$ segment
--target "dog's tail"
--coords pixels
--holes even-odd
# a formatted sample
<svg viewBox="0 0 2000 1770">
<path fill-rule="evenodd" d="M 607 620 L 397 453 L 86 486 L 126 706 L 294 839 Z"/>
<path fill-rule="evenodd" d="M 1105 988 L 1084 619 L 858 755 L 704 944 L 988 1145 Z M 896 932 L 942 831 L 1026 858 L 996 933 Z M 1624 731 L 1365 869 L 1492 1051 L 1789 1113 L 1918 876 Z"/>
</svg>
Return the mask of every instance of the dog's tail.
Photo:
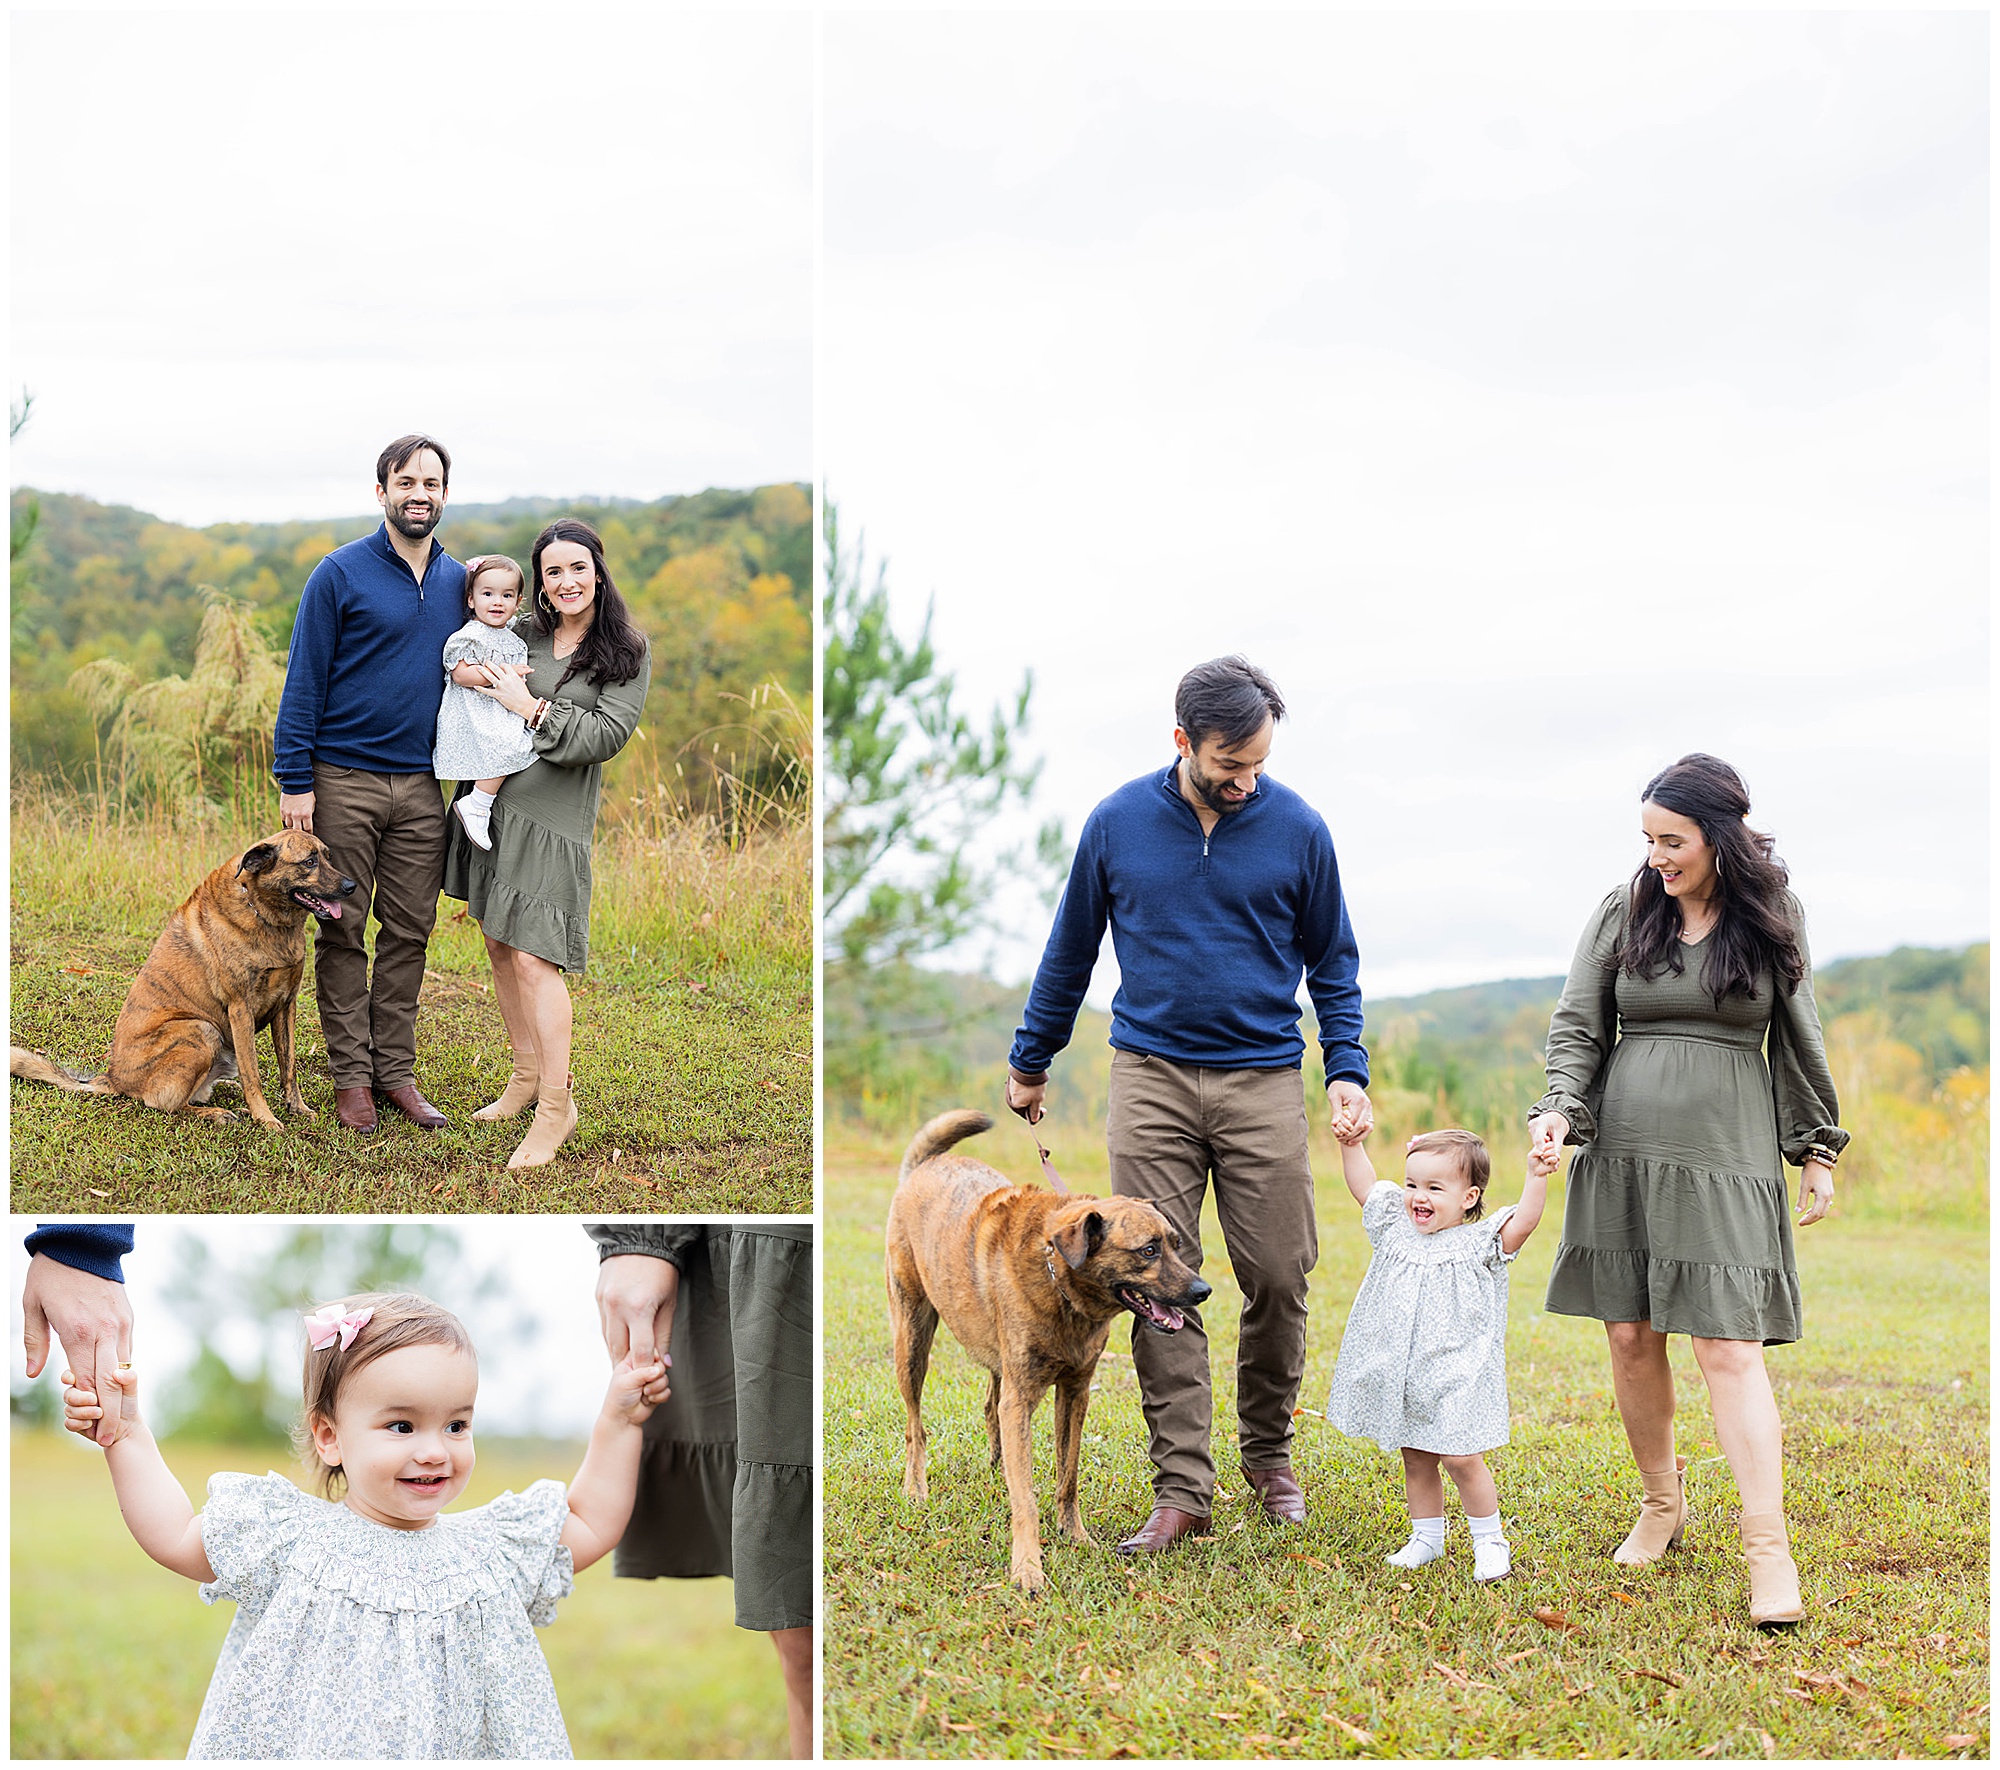
<svg viewBox="0 0 2000 1770">
<path fill-rule="evenodd" d="M 42 1054 L 19 1047 L 10 1047 L 10 1076 L 43 1082 L 69 1091 L 99 1093 L 109 1091 L 99 1086 L 99 1078 L 90 1074 L 72 1071 L 56 1064 Z"/>
<path fill-rule="evenodd" d="M 920 1129 L 906 1151 L 899 1173 L 899 1181 L 922 1163 L 942 1153 L 965 1139 L 989 1130 L 994 1122 L 988 1115 L 975 1109 L 957 1109 L 936 1116 Z"/>
</svg>

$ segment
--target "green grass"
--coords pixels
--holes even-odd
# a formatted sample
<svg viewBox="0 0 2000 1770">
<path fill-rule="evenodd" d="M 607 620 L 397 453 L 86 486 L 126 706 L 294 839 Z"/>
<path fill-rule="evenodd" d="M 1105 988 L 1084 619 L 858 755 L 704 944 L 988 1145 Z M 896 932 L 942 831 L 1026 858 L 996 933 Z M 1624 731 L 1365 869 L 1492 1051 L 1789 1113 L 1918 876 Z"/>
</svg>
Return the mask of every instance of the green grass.
<svg viewBox="0 0 2000 1770">
<path fill-rule="evenodd" d="M 130 1100 L 72 1096 L 38 1083 L 11 1084 L 11 1198 L 15 1210 L 194 1212 L 640 1211 L 680 1213 L 810 1211 L 812 1202 L 810 851 L 797 830 L 735 848 L 694 824 L 657 831 L 621 827 L 598 841 L 590 971 L 571 982 L 576 1027 L 573 1064 L 580 1126 L 556 1163 L 521 1177 L 504 1169 L 529 1120 L 482 1125 L 468 1115 L 498 1092 L 509 1071 L 507 1048 L 478 929 L 450 899 L 442 903 L 418 1016 L 418 1083 L 453 1122 L 431 1134 L 390 1115 L 372 1138 L 336 1126 L 309 965 L 299 1004 L 299 1076 L 315 1120 L 287 1120 L 285 1132 L 156 1113 Z M 243 832 L 92 823 L 68 807 L 29 797 L 13 819 L 11 1038 L 79 1071 L 101 1066 L 126 991 L 169 912 Z M 259 1036 L 259 1060 L 267 1094 L 283 1119 L 268 1035 Z M 216 1104 L 241 1105 L 233 1085 L 222 1086 Z"/>
<path fill-rule="evenodd" d="M 1411 1575 L 1381 1564 L 1407 1533 L 1398 1464 L 1305 1413 L 1294 1452 L 1311 1510 L 1304 1529 L 1275 1532 L 1249 1506 L 1234 1457 L 1235 1292 L 1211 1211 L 1205 1230 L 1219 1475 L 1214 1539 L 1131 1564 L 1109 1551 L 1149 1510 L 1151 1473 L 1126 1332 L 1115 1328 L 1087 1425 L 1081 1503 L 1097 1548 L 1072 1547 L 1052 1529 L 1049 1408 L 1036 1416 L 1036 1464 L 1050 1590 L 1031 1601 L 1008 1587 L 1005 1485 L 988 1463 L 980 1408 L 986 1377 L 941 1330 L 926 1397 L 932 1502 L 922 1509 L 901 1495 L 903 1416 L 888 1359 L 880 1232 L 900 1152 L 849 1144 L 827 1153 L 825 1726 L 828 1755 L 1081 1757 L 1618 1756 L 1681 1758 L 1988 1755 L 1988 1324 L 1986 1230 L 1864 1227 L 1838 1216 L 1800 1236 L 1807 1339 L 1769 1356 L 1787 1433 L 1787 1503 L 1810 1616 L 1795 1633 L 1766 1636 L 1748 1626 L 1733 1490 L 1685 1341 L 1673 1343 L 1693 1512 L 1685 1547 L 1655 1570 L 1624 1571 L 1608 1560 L 1637 1500 L 1597 1324 L 1539 1312 L 1561 1201 L 1514 1267 L 1509 1348 L 1513 1441 L 1491 1457 L 1516 1558 L 1514 1578 L 1480 1588 L 1454 1498 L 1448 1559 Z M 1337 1169 L 1319 1164 L 1320 1251 L 1302 1406 L 1323 1408 L 1345 1313 L 1365 1268 L 1368 1248 Z M 1024 1180 L 1035 1163 L 1012 1125 L 967 1146 Z M 1072 1186 L 1104 1192 L 1103 1157 L 1070 1138 L 1059 1153 Z"/>
<path fill-rule="evenodd" d="M 123 1527 L 100 1454 L 54 1433 L 15 1431 L 12 1443 L 12 1755 L 16 1758 L 182 1758 L 234 1606 L 201 1604 L 193 1583 L 152 1563 Z M 577 1758 L 775 1757 L 786 1751 L 785 1701 L 777 1658 L 764 1636 L 734 1627 L 729 1581 L 616 1581 L 607 1560 L 581 1574 L 555 1625 L 539 1632 Z M 581 1448 L 483 1444 L 477 1470 L 462 1503 L 473 1506 L 543 1476 L 569 1478 Z M 166 1457 L 194 1499 L 214 1471 L 285 1467 L 282 1450 L 168 1444 Z"/>
</svg>

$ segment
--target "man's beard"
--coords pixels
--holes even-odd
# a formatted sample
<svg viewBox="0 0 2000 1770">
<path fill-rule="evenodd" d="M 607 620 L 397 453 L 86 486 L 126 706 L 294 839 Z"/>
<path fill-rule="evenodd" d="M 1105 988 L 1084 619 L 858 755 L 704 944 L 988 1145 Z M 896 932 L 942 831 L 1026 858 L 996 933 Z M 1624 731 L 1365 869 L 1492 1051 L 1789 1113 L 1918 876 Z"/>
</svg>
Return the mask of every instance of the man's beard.
<svg viewBox="0 0 2000 1770">
<path fill-rule="evenodd" d="M 1238 799 L 1224 799 L 1223 792 L 1227 783 L 1215 781 L 1203 775 L 1191 756 L 1187 762 L 1187 777 L 1196 794 L 1208 808 L 1221 815 L 1229 815 L 1243 810 L 1255 795 L 1251 794 Z"/>
<path fill-rule="evenodd" d="M 389 506 L 387 513 L 389 522 L 406 537 L 414 540 L 428 537 L 438 525 L 442 514 L 442 506 L 435 501 L 430 501 L 430 513 L 427 519 L 415 522 L 404 516 L 405 503 Z"/>
</svg>

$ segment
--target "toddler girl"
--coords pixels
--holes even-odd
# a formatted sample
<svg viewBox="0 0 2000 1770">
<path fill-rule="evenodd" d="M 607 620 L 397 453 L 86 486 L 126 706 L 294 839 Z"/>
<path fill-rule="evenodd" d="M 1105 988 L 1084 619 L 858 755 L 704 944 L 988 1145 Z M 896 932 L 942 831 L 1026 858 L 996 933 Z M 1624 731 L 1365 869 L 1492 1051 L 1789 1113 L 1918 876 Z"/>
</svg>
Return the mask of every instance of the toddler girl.
<svg viewBox="0 0 2000 1770">
<path fill-rule="evenodd" d="M 1434 1131 L 1410 1140 L 1403 1186 L 1377 1181 L 1360 1133 L 1350 1135 L 1344 1113 L 1334 1128 L 1341 1139 L 1344 1177 L 1358 1204 L 1374 1251 L 1341 1342 L 1326 1418 L 1338 1428 L 1401 1453 L 1413 1536 L 1387 1563 L 1410 1570 L 1442 1557 L 1446 1537 L 1440 1464 L 1458 1489 L 1474 1544 L 1474 1579 L 1484 1582 L 1503 1578 L 1512 1566 L 1493 1480 L 1481 1454 L 1508 1441 L 1504 1347 L 1508 1288 L 1507 1267 L 1540 1220 L 1555 1156 L 1532 1157 L 1521 1202 L 1481 1222 L 1491 1160 L 1481 1138 L 1461 1129 Z"/>
<path fill-rule="evenodd" d="M 509 625 L 519 610 L 526 583 L 521 567 L 509 557 L 493 555 L 475 557 L 467 566 L 466 602 L 473 618 L 449 637 L 441 654 L 446 681 L 438 717 L 434 750 L 434 772 L 439 780 L 475 782 L 471 791 L 454 801 L 453 808 L 471 842 L 490 851 L 489 821 L 494 799 L 506 777 L 523 771 L 537 759 L 527 727 L 515 713 L 454 678 L 459 664 L 516 668 L 525 677 L 529 661 L 526 643 Z"/>
<path fill-rule="evenodd" d="M 201 1599 L 237 1604 L 189 1749 L 190 1758 L 339 1759 L 570 1758 L 567 1736 L 533 1627 L 550 1624 L 577 1571 L 606 1555 L 623 1534 L 634 1503 L 644 1422 L 667 1394 L 664 1363 L 628 1357 L 616 1367 L 581 1466 L 569 1487 L 546 1479 L 462 1513 L 444 1513 L 472 1476 L 477 1359 L 462 1324 L 444 1309 L 414 1294 L 366 1294 L 308 1314 L 300 1447 L 326 1499 L 311 1498 L 280 1474 L 211 1476 L 205 1510 L 195 1513 L 140 1415 L 131 1369 L 99 1370 L 105 1393 L 65 1389 L 65 1425 L 87 1437 L 109 1410 L 117 1429 L 105 1455 L 127 1528 L 155 1561 L 201 1583 Z"/>
</svg>

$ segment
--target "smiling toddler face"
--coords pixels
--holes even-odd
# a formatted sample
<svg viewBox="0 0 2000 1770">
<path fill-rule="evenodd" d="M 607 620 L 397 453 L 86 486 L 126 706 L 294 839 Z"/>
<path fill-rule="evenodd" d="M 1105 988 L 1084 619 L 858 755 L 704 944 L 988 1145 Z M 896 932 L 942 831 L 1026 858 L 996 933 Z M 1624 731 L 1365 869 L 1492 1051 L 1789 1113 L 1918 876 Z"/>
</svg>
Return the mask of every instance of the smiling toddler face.
<svg viewBox="0 0 2000 1770">
<path fill-rule="evenodd" d="M 1404 1187 L 1404 1208 L 1411 1221 L 1421 1233 L 1430 1234 L 1463 1223 L 1482 1190 L 1465 1178 L 1458 1155 L 1450 1151 L 1413 1151 L 1407 1157 Z"/>
<path fill-rule="evenodd" d="M 423 1529 L 463 1491 L 474 1468 L 473 1411 L 477 1387 L 477 1363 L 468 1351 L 447 1345 L 415 1345 L 384 1354 L 342 1382 L 334 1417 L 313 1420 L 313 1443 L 324 1461 L 340 1464 L 347 1478 L 346 1505 L 375 1522 L 399 1529 Z"/>
</svg>

